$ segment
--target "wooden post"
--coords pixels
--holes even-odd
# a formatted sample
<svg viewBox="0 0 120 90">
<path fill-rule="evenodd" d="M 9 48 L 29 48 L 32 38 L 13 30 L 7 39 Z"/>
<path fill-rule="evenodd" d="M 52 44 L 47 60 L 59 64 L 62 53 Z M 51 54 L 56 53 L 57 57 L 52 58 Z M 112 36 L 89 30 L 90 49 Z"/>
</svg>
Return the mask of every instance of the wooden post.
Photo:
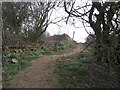
<svg viewBox="0 0 120 90">
<path fill-rule="evenodd" d="M 74 40 L 75 31 L 73 31 L 73 38 L 72 39 Z"/>
</svg>

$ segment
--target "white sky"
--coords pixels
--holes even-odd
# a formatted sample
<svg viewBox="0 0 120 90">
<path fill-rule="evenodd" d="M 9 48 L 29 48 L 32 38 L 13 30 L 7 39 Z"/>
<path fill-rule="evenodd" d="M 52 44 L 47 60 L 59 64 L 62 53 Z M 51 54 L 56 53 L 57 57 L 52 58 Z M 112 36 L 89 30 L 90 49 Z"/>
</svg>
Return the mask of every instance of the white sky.
<svg viewBox="0 0 120 90">
<path fill-rule="evenodd" d="M 76 28 L 72 25 L 69 23 L 68 22 L 67 26 L 65 22 L 59 22 L 58 24 L 62 26 L 63 27 L 58 27 L 58 26 L 54 24 L 50 24 L 47 29 L 47 32 L 49 32 L 49 34 L 53 36 L 53 35 L 66 33 L 67 34 L 72 38 L 73 36 L 73 32 L 75 31 L 74 39 L 75 41 L 84 43 L 86 38 L 88 35 L 83 26 L 81 22 L 77 21 L 74 22 L 76 22 L 75 25 L 76 26 L 81 28 Z M 64 11 L 64 8 L 55 8 L 58 10 L 54 10 L 52 14 L 51 19 L 52 20 L 57 17 L 64 17 L 69 15 Z M 87 27 L 87 30 L 93 33 L 93 30 L 89 27 Z"/>
</svg>

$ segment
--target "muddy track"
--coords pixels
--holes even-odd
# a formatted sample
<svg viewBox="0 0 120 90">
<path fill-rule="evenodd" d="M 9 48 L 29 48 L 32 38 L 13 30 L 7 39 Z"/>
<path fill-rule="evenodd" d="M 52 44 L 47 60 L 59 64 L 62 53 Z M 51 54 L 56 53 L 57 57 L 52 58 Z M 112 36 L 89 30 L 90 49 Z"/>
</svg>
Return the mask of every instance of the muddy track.
<svg viewBox="0 0 120 90">
<path fill-rule="evenodd" d="M 57 79 L 58 76 L 57 75 L 53 73 L 55 63 L 58 59 L 62 57 L 66 57 L 72 55 L 76 53 L 78 53 L 82 50 L 82 46 L 78 44 L 75 49 L 68 51 L 63 54 L 59 55 L 45 55 L 42 57 L 32 61 L 32 65 L 21 71 L 14 76 L 13 77 L 13 78 L 10 83 L 13 84 L 9 87 L 7 88 L 60 88 L 62 87 L 58 84 Z"/>
</svg>

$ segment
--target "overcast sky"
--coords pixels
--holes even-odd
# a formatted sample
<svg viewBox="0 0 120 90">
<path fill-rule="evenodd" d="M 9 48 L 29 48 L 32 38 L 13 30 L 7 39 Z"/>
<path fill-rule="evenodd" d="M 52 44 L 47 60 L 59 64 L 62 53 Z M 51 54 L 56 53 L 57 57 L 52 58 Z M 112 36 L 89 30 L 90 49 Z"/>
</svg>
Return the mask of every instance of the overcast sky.
<svg viewBox="0 0 120 90">
<path fill-rule="evenodd" d="M 65 22 L 59 22 L 58 24 L 62 26 L 63 27 L 58 27 L 58 26 L 54 24 L 50 24 L 48 28 L 47 27 L 47 32 L 49 32 L 49 34 L 53 36 L 53 35 L 66 33 L 67 34 L 72 38 L 73 37 L 73 33 L 75 30 L 75 34 L 74 39 L 75 41 L 84 43 L 86 38 L 88 35 L 88 34 L 85 30 L 82 24 L 82 22 L 76 21 L 75 22 L 75 26 L 77 27 L 81 27 L 79 28 L 75 28 L 72 24 L 68 23 L 67 26 Z M 55 8 L 57 9 L 53 11 L 51 18 L 51 20 L 57 17 L 64 17 L 69 15 L 64 11 L 64 8 Z M 93 30 L 89 27 L 87 27 L 87 29 L 88 31 L 93 33 Z M 83 4 L 84 3 L 78 2 L 76 3 L 81 4 L 79 3 Z"/>
</svg>

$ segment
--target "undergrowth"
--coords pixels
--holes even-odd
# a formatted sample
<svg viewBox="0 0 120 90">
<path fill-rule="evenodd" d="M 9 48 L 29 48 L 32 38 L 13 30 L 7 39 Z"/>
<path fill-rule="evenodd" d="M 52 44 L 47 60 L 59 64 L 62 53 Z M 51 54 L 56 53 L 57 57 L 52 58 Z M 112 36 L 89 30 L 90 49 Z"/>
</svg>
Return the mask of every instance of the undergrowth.
<svg viewBox="0 0 120 90">
<path fill-rule="evenodd" d="M 107 71 L 106 71 L 107 68 L 105 67 L 103 67 L 102 63 L 101 66 L 102 68 L 99 68 L 98 66 L 94 65 L 94 60 L 93 60 L 91 48 L 89 48 L 85 50 L 81 53 L 76 54 L 71 56 L 65 57 L 61 58 L 63 59 L 58 60 L 56 67 L 55 65 L 56 69 L 53 72 L 59 75 L 58 82 L 59 83 L 65 88 L 116 88 L 117 86 L 117 84 L 114 77 L 109 75 L 111 74 Z M 102 69 L 105 68 L 105 71 L 104 69 Z"/>
</svg>

